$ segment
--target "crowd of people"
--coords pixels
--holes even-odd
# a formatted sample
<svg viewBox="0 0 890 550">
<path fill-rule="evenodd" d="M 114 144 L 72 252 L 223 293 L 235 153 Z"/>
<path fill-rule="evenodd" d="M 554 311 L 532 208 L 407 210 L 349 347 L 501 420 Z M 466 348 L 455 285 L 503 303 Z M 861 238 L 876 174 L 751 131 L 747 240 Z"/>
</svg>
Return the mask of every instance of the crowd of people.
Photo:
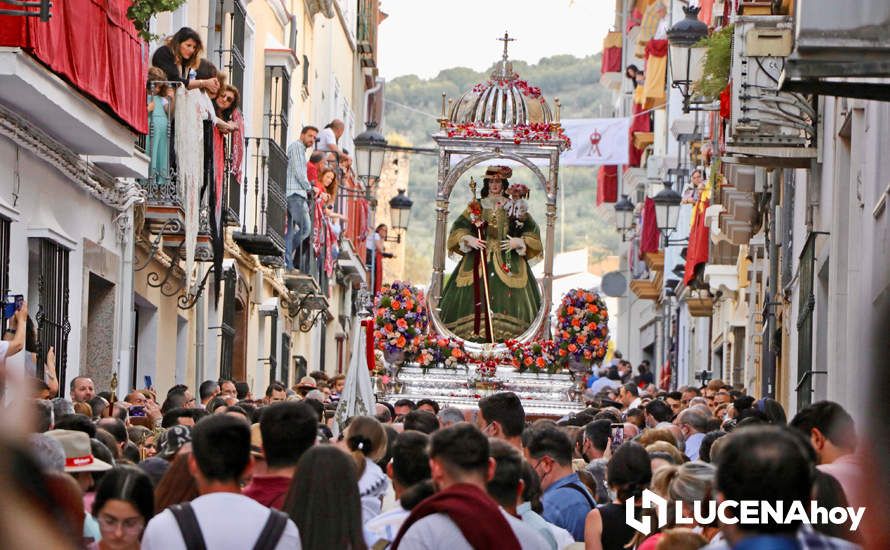
<svg viewBox="0 0 890 550">
<path fill-rule="evenodd" d="M 691 511 L 695 503 L 712 499 L 816 502 L 826 508 L 864 505 L 864 477 L 853 419 L 837 402 L 818 402 L 800 411 L 787 423 L 782 405 L 770 398 L 756 399 L 717 380 L 671 392 L 647 392 L 645 370 L 637 380 L 601 390 L 582 410 L 561 419 L 530 419 L 516 393 L 500 392 L 483 397 L 474 411 L 442 406 L 432 399 L 380 401 L 368 415 L 351 417 L 342 432 L 334 433 L 332 418 L 345 381 L 316 371 L 291 388 L 276 382 L 255 398 L 246 383 L 228 380 L 206 381 L 196 389 L 174 385 L 163 398 L 151 389 L 133 390 L 120 402 L 84 376 L 71 381 L 68 398 L 34 399 L 35 423 L 26 448 L 6 444 L 6 483 L 21 488 L 46 526 L 40 536 L 53 538 L 57 546 L 109 549 L 156 548 L 348 548 L 457 549 L 462 548 L 585 549 L 855 548 L 860 535 L 845 525 L 768 522 L 762 525 L 678 524 L 670 521 L 645 537 L 626 523 L 626 503 L 634 497 L 636 518 L 655 513 L 641 507 L 645 488 Z"/>
</svg>

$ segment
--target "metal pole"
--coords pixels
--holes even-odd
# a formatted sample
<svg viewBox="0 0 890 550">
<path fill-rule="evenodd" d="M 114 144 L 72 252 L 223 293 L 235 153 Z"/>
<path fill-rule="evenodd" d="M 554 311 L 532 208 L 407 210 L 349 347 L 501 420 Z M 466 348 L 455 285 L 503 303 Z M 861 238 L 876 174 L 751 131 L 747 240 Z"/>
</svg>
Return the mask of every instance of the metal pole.
<svg viewBox="0 0 890 550">
<path fill-rule="evenodd" d="M 780 230 L 777 226 L 776 214 L 779 208 L 779 170 L 773 170 L 769 175 L 771 192 L 770 213 L 770 221 L 768 238 L 769 270 L 769 290 L 765 305 L 767 312 L 767 323 L 766 340 L 763 344 L 764 348 L 764 360 L 762 368 L 762 383 L 761 392 L 763 397 L 775 397 L 776 353 L 773 342 L 777 326 L 777 322 L 775 310 L 777 297 L 779 293 L 779 252 L 778 235 Z"/>
</svg>

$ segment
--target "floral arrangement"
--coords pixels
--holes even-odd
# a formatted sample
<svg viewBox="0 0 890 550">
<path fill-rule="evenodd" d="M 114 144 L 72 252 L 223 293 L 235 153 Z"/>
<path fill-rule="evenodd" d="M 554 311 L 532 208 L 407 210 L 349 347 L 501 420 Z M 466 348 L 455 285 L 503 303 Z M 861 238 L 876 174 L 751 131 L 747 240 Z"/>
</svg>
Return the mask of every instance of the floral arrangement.
<svg viewBox="0 0 890 550">
<path fill-rule="evenodd" d="M 434 334 L 429 334 L 422 342 L 416 360 L 419 365 L 423 368 L 427 368 L 438 365 L 442 365 L 446 368 L 456 368 L 462 365 L 466 365 L 468 361 L 468 356 L 464 348 L 463 341 L 456 339 Z"/>
<path fill-rule="evenodd" d="M 556 359 L 556 345 L 553 340 L 538 340 L 525 343 L 521 343 L 515 340 L 507 340 L 506 345 L 510 354 L 509 362 L 521 373 L 525 372 L 538 373 L 545 372 L 552 374 L 560 371 L 564 368 Z"/>
<path fill-rule="evenodd" d="M 542 92 L 540 87 L 530 85 L 526 80 L 516 79 L 514 82 L 514 86 L 518 89 L 525 95 L 534 98 L 541 98 Z"/>
<path fill-rule="evenodd" d="M 485 138 L 500 139 L 501 135 L 499 131 L 495 129 L 481 128 L 477 128 L 475 124 L 471 123 L 464 123 L 458 124 L 448 123 L 446 130 L 446 135 L 449 137 Z"/>
<path fill-rule="evenodd" d="M 481 204 L 478 200 L 474 200 L 468 204 L 468 216 L 469 220 L 475 227 L 480 228 L 484 225 L 485 221 L 483 215 L 483 210 Z"/>
<path fill-rule="evenodd" d="M 559 124 L 540 123 L 520 124 L 512 127 L 512 136 L 509 129 L 501 130 L 476 126 L 474 123 L 466 123 L 456 124 L 448 122 L 445 129 L 447 137 L 476 138 L 501 139 L 511 139 L 516 144 L 527 142 L 562 141 L 567 148 L 571 148 L 571 141 Z"/>
<path fill-rule="evenodd" d="M 375 298 L 375 321 L 374 340 L 375 348 L 389 354 L 403 353 L 409 356 L 416 352 L 421 344 L 427 328 L 428 321 L 423 293 L 406 282 L 395 281 L 391 284 L 384 285 Z"/>
<path fill-rule="evenodd" d="M 565 364 L 573 362 L 587 364 L 602 360 L 606 353 L 609 337 L 607 308 L 603 298 L 597 292 L 581 289 L 572 289 L 563 298 L 557 313 L 557 326 L 555 336 L 556 355 L 559 362 Z"/>
<path fill-rule="evenodd" d="M 523 142 L 555 141 L 563 141 L 567 148 L 571 149 L 571 140 L 565 133 L 561 126 L 544 123 L 531 123 L 529 124 L 516 125 L 513 130 L 513 140 L 515 144 L 519 144 Z"/>
<path fill-rule="evenodd" d="M 482 378 L 493 378 L 496 374 L 498 363 L 498 361 L 494 359 L 487 359 L 476 364 L 475 370 L 477 375 Z"/>
</svg>

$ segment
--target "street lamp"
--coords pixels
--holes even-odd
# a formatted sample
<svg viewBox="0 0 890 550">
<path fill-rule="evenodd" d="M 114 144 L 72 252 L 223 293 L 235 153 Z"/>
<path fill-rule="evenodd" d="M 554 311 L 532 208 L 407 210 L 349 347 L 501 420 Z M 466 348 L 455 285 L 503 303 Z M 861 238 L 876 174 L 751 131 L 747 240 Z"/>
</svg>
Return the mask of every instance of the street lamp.
<svg viewBox="0 0 890 550">
<path fill-rule="evenodd" d="M 401 232 L 406 231 L 409 222 L 410 212 L 413 202 L 405 193 L 405 189 L 399 189 L 398 194 L 389 201 L 390 212 L 391 216 L 391 225 L 396 234 L 394 242 L 399 243 L 401 238 Z"/>
<path fill-rule="evenodd" d="M 665 180 L 663 189 L 652 198 L 655 205 L 657 227 L 664 237 L 666 245 L 669 236 L 676 228 L 678 221 L 680 208 L 682 200 L 682 196 L 677 192 L 672 189 L 672 182 L 669 180 Z"/>
<path fill-rule="evenodd" d="M 367 122 L 366 130 L 354 138 L 356 174 L 365 181 L 366 188 L 370 189 L 372 182 L 379 180 L 388 143 L 384 136 L 377 130 L 375 122 Z"/>
<path fill-rule="evenodd" d="M 679 90 L 683 98 L 683 112 L 687 114 L 690 110 L 690 102 L 692 94 L 691 85 L 702 78 L 705 48 L 699 45 L 703 38 L 708 37 L 708 26 L 697 18 L 700 8 L 696 6 L 684 6 L 685 17 L 672 26 L 667 32 L 667 37 L 670 47 L 670 58 L 672 86 Z"/>
<path fill-rule="evenodd" d="M 613 206 L 616 214 L 617 230 L 622 236 L 622 241 L 624 241 L 628 232 L 633 228 L 633 215 L 635 209 L 633 203 L 629 200 L 628 195 L 622 194 L 620 200 Z"/>
</svg>

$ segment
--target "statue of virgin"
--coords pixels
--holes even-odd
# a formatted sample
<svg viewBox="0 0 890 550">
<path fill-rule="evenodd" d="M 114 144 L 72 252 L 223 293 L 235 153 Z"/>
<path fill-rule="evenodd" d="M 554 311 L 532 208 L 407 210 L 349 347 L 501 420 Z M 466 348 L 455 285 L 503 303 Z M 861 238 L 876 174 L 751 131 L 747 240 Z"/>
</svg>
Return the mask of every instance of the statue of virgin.
<svg viewBox="0 0 890 550">
<path fill-rule="evenodd" d="M 439 303 L 440 317 L 445 326 L 458 337 L 475 342 L 500 342 L 517 337 L 526 331 L 535 319 L 541 304 L 541 295 L 528 261 L 542 256 L 543 247 L 538 226 L 529 214 L 523 213 L 521 221 L 510 217 L 504 207 L 508 200 L 504 194 L 513 170 L 504 166 L 492 166 L 486 170 L 480 200 L 473 200 L 452 225 L 446 245 L 448 252 L 460 257 L 460 262 L 442 289 Z"/>
</svg>

